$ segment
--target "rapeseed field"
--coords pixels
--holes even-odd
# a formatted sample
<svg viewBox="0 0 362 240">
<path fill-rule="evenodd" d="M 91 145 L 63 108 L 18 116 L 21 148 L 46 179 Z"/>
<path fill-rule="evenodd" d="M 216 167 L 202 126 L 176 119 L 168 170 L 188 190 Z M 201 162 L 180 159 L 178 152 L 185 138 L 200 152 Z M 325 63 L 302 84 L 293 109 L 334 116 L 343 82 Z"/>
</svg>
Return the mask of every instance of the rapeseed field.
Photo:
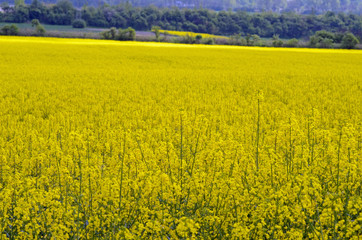
<svg viewBox="0 0 362 240">
<path fill-rule="evenodd" d="M 202 37 L 203 38 L 207 38 L 224 39 L 229 39 L 228 37 L 216 35 L 203 33 L 186 32 L 184 31 L 176 31 L 160 30 L 160 33 L 164 34 L 168 34 L 176 36 L 187 36 L 196 37 L 198 35 Z"/>
<path fill-rule="evenodd" d="M 0 37 L 0 239 L 353 239 L 362 239 L 362 178 L 361 149 L 362 51 L 285 49 L 143 43 L 89 40 L 13 37 Z"/>
</svg>

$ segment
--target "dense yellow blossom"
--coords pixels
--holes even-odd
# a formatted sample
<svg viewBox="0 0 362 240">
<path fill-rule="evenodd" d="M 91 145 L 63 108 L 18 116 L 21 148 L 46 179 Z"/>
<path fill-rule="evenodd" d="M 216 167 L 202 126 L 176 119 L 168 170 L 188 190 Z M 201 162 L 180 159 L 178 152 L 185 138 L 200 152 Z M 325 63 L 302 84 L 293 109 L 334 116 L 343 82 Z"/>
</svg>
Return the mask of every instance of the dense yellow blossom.
<svg viewBox="0 0 362 240">
<path fill-rule="evenodd" d="M 9 37 L 0 37 L 0 239 L 266 239 L 358 239 L 362 237 L 362 212 L 361 115 L 362 51 L 300 49 L 283 49 L 217 46 L 200 46 L 91 40 Z"/>
<path fill-rule="evenodd" d="M 196 37 L 198 35 L 202 36 L 204 38 L 210 38 L 225 39 L 229 39 L 228 37 L 215 35 L 211 34 L 203 33 L 196 33 L 192 32 L 178 31 L 160 30 L 160 33 L 168 34 L 176 36 L 187 36 L 187 35 L 192 37 Z"/>
</svg>

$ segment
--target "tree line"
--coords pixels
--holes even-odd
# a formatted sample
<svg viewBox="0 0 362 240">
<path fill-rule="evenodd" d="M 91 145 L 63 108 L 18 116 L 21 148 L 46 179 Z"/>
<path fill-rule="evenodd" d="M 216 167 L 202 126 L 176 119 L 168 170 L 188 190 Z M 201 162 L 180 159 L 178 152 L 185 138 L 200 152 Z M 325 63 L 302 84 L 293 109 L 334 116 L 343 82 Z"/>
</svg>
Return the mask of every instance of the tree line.
<svg viewBox="0 0 362 240">
<path fill-rule="evenodd" d="M 84 5 L 95 6 L 95 7 L 103 5 L 103 4 L 116 5 L 124 3 L 129 3 L 135 6 L 139 6 L 146 7 L 144 6 L 154 5 L 158 7 L 168 7 L 191 8 L 205 8 L 219 11 L 224 10 L 241 10 L 250 12 L 271 11 L 275 12 L 292 11 L 305 14 L 312 13 L 323 13 L 327 11 L 362 13 L 362 1 L 358 0 L 71 0 L 74 6 L 79 8 Z M 43 0 L 44 3 L 54 4 L 57 0 Z M 25 3 L 30 4 L 32 0 L 25 0 Z M 9 0 L 12 3 L 19 0 Z M 7 0 L 0 0 L 1 2 Z"/>
<path fill-rule="evenodd" d="M 28 5 L 18 0 L 17 4 L 13 6 L 6 4 L 1 4 L 0 21 L 5 22 L 13 22 L 18 23 L 29 22 L 33 19 L 38 19 L 41 23 L 60 25 L 70 25 L 76 20 L 83 19 L 88 26 L 97 27 L 107 27 L 126 28 L 131 27 L 137 30 L 151 30 L 152 26 L 158 26 L 162 29 L 206 33 L 218 35 L 231 35 L 240 34 L 241 36 L 256 35 L 269 38 L 277 35 L 281 38 L 306 38 L 321 30 L 325 30 L 334 33 L 343 33 L 350 32 L 361 39 L 362 37 L 362 16 L 355 14 L 328 12 L 322 15 L 314 14 L 308 14 L 304 15 L 291 12 L 281 13 L 266 12 L 254 13 L 250 13 L 243 11 L 215 11 L 202 8 L 189 9 L 185 8 L 160 8 L 153 6 L 141 7 L 137 7 L 127 3 L 115 5 L 104 4 L 99 7 L 87 6 L 77 9 L 73 5 L 69 0 L 61 0 L 54 4 L 44 4 L 38 0 L 34 0 Z"/>
</svg>

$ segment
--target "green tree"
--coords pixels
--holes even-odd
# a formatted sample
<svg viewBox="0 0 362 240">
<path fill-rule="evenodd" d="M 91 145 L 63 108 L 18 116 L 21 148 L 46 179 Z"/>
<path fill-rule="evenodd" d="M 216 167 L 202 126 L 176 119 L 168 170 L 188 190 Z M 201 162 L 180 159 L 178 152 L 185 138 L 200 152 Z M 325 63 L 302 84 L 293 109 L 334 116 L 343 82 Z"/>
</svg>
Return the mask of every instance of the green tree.
<svg viewBox="0 0 362 240">
<path fill-rule="evenodd" d="M 343 38 L 342 41 L 342 43 L 341 47 L 347 49 L 351 49 L 355 48 L 355 47 L 359 42 L 359 40 L 351 33 L 346 33 Z"/>
<path fill-rule="evenodd" d="M 254 34 L 250 36 L 250 45 L 252 46 L 256 46 L 260 45 L 261 40 L 260 36 L 256 35 L 258 34 Z"/>
<path fill-rule="evenodd" d="M 295 38 L 288 40 L 285 44 L 286 47 L 297 47 L 299 42 L 299 40 Z"/>
<path fill-rule="evenodd" d="M 317 45 L 317 47 L 324 48 L 332 48 L 333 44 L 333 40 L 328 38 L 325 38 L 321 40 Z"/>
<path fill-rule="evenodd" d="M 15 6 L 15 7 L 24 6 L 25 4 L 24 0 L 14 0 Z"/>
<path fill-rule="evenodd" d="M 18 35 L 19 31 L 19 29 L 15 24 L 11 24 L 10 27 L 10 32 L 9 30 L 10 35 Z"/>
<path fill-rule="evenodd" d="M 72 27 L 75 28 L 85 28 L 86 26 L 86 22 L 82 19 L 77 19 L 72 22 Z"/>
<path fill-rule="evenodd" d="M 113 28 L 110 28 L 110 34 L 112 39 L 116 39 L 117 33 L 117 29 L 115 27 L 111 27 Z"/>
<path fill-rule="evenodd" d="M 247 45 L 246 40 L 240 35 L 242 34 L 235 34 L 229 37 L 229 44 L 232 45 Z"/>
<path fill-rule="evenodd" d="M 56 7 L 60 10 L 63 12 L 61 13 L 73 12 L 74 10 L 74 8 L 72 2 L 69 0 L 60 0 L 56 3 Z"/>
<path fill-rule="evenodd" d="M 195 39 L 197 43 L 200 43 L 202 39 L 202 35 L 196 35 Z"/>
<path fill-rule="evenodd" d="M 161 40 L 160 39 L 160 32 L 161 28 L 158 26 L 153 26 L 151 30 L 153 32 L 154 32 L 156 40 L 157 41 Z"/>
<path fill-rule="evenodd" d="M 310 41 L 309 44 L 311 47 L 330 48 L 332 47 L 334 42 L 335 42 L 336 35 L 333 33 L 323 30 L 321 31 L 317 31 L 314 35 L 310 37 Z"/>
<path fill-rule="evenodd" d="M 43 19 L 43 16 L 46 11 L 46 7 L 38 0 L 33 0 L 30 6 L 29 7 L 29 18 L 32 19 Z"/>
<path fill-rule="evenodd" d="M 0 34 L 3 35 L 18 35 L 19 31 L 18 27 L 14 24 L 10 25 L 6 25 L 0 29 Z"/>
<path fill-rule="evenodd" d="M 247 47 L 248 46 L 251 46 L 251 35 L 249 34 L 247 34 L 245 38 L 246 42 Z"/>
<path fill-rule="evenodd" d="M 40 23 L 38 19 L 34 19 L 31 21 L 32 27 L 36 26 L 35 27 L 39 25 L 40 25 Z"/>
<path fill-rule="evenodd" d="M 202 42 L 202 44 L 212 45 L 216 43 L 215 42 L 213 38 L 204 38 Z"/>
<path fill-rule="evenodd" d="M 38 19 L 34 19 L 31 21 L 32 27 L 35 27 L 35 31 L 36 35 L 40 36 L 44 36 L 46 32 L 45 28 L 41 25 Z"/>
<path fill-rule="evenodd" d="M 117 29 L 114 27 L 111 28 L 107 31 L 102 32 L 101 35 L 104 39 L 109 39 L 116 40 L 117 36 Z"/>
<path fill-rule="evenodd" d="M 14 8 L 14 12 L 12 14 L 12 22 L 22 23 L 28 21 L 29 17 L 29 9 L 26 5 L 20 4 L 22 5 L 19 5 Z"/>
<path fill-rule="evenodd" d="M 193 44 L 197 42 L 196 41 L 195 37 L 192 36 L 188 34 L 185 34 L 187 35 L 181 37 L 180 40 L 181 43 L 189 44 Z"/>
<path fill-rule="evenodd" d="M 118 40 L 129 41 L 134 41 L 136 38 L 136 34 L 135 29 L 134 29 L 130 27 L 126 28 L 128 29 L 119 29 Z"/>
<path fill-rule="evenodd" d="M 283 45 L 283 41 L 279 39 L 279 35 L 278 34 L 274 34 L 273 36 L 273 40 L 272 38 L 273 42 L 272 43 L 273 47 L 282 47 Z"/>
</svg>

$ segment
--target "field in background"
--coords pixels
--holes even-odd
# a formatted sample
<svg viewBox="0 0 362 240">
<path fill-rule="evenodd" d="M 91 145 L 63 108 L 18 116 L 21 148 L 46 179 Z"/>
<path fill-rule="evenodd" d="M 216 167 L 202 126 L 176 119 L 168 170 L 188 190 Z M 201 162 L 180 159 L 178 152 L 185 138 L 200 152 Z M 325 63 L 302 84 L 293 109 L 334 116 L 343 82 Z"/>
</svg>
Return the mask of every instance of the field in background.
<svg viewBox="0 0 362 240">
<path fill-rule="evenodd" d="M 0 233 L 2 238 L 21 239 L 92 239 L 96 238 L 111 239 L 162 238 L 167 239 L 258 239 L 345 238 L 358 239 L 362 234 L 361 98 L 362 52 L 338 50 L 251 48 L 241 47 L 186 45 L 178 44 L 12 37 L 0 37 Z"/>
<path fill-rule="evenodd" d="M 153 31 L 136 31 L 136 41 L 147 42 L 156 41 L 176 43 L 218 45 L 232 45 L 247 46 L 248 44 L 245 36 L 235 35 L 229 37 L 209 34 L 179 31 L 160 30 L 161 36 L 157 41 Z M 101 33 L 105 31 L 109 31 L 109 28 L 88 27 L 81 29 L 73 27 L 69 25 L 57 25 L 43 24 L 46 30 L 44 37 L 63 38 L 73 38 L 96 39 L 103 39 Z M 37 36 L 35 29 L 30 23 L 10 23 L 0 22 L 0 28 L 6 25 L 16 24 L 20 30 L 18 36 Z M 283 42 L 283 47 L 311 48 L 308 39 L 298 39 L 296 44 L 289 43 L 289 39 L 280 38 Z M 271 38 L 261 38 L 256 41 L 252 40 L 249 44 L 255 46 L 272 47 L 275 41 Z M 340 48 L 341 44 L 335 43 L 331 48 Z M 358 44 L 354 47 L 357 49 L 362 49 L 362 44 Z M 198 35 L 202 37 L 201 39 L 195 39 Z"/>
<path fill-rule="evenodd" d="M 105 28 L 99 28 L 87 27 L 82 29 L 76 28 L 74 28 L 70 25 L 58 25 L 42 24 L 44 27 L 46 31 L 50 31 L 69 32 L 100 32 L 108 29 Z M 36 28 L 32 27 L 31 23 L 10 23 L 0 22 L 0 28 L 6 25 L 9 25 L 13 24 L 17 25 L 20 30 L 33 30 Z"/>
<path fill-rule="evenodd" d="M 207 38 L 224 39 L 229 39 L 229 38 L 225 36 L 221 36 L 209 34 L 203 33 L 197 33 L 191 32 L 177 31 L 161 30 L 159 31 L 163 34 L 167 33 L 165 34 L 176 36 L 187 36 L 196 37 L 198 35 L 202 37 L 203 38 Z"/>
<path fill-rule="evenodd" d="M 109 28 L 103 28 L 87 27 L 82 29 L 74 28 L 70 25 L 58 25 L 42 24 L 47 32 L 51 35 L 56 33 L 60 34 L 65 33 L 69 34 L 70 36 L 76 34 L 93 34 L 89 36 L 93 36 L 97 33 L 101 33 L 103 31 L 109 30 Z M 179 31 L 175 31 L 159 30 L 163 34 L 166 32 L 168 35 L 173 36 L 180 37 L 188 35 L 192 37 L 196 37 L 198 35 L 203 36 L 201 37 L 206 38 L 225 39 L 226 40 L 230 38 L 224 36 L 220 36 L 202 33 L 185 32 Z M 28 32 L 35 31 L 35 27 L 32 27 L 31 23 L 10 23 L 0 22 L 0 28 L 6 25 L 14 24 L 17 25 L 20 31 L 24 31 Z M 155 33 L 148 31 L 136 31 L 136 36 L 143 38 L 147 37 L 148 38 L 155 38 Z"/>
</svg>

